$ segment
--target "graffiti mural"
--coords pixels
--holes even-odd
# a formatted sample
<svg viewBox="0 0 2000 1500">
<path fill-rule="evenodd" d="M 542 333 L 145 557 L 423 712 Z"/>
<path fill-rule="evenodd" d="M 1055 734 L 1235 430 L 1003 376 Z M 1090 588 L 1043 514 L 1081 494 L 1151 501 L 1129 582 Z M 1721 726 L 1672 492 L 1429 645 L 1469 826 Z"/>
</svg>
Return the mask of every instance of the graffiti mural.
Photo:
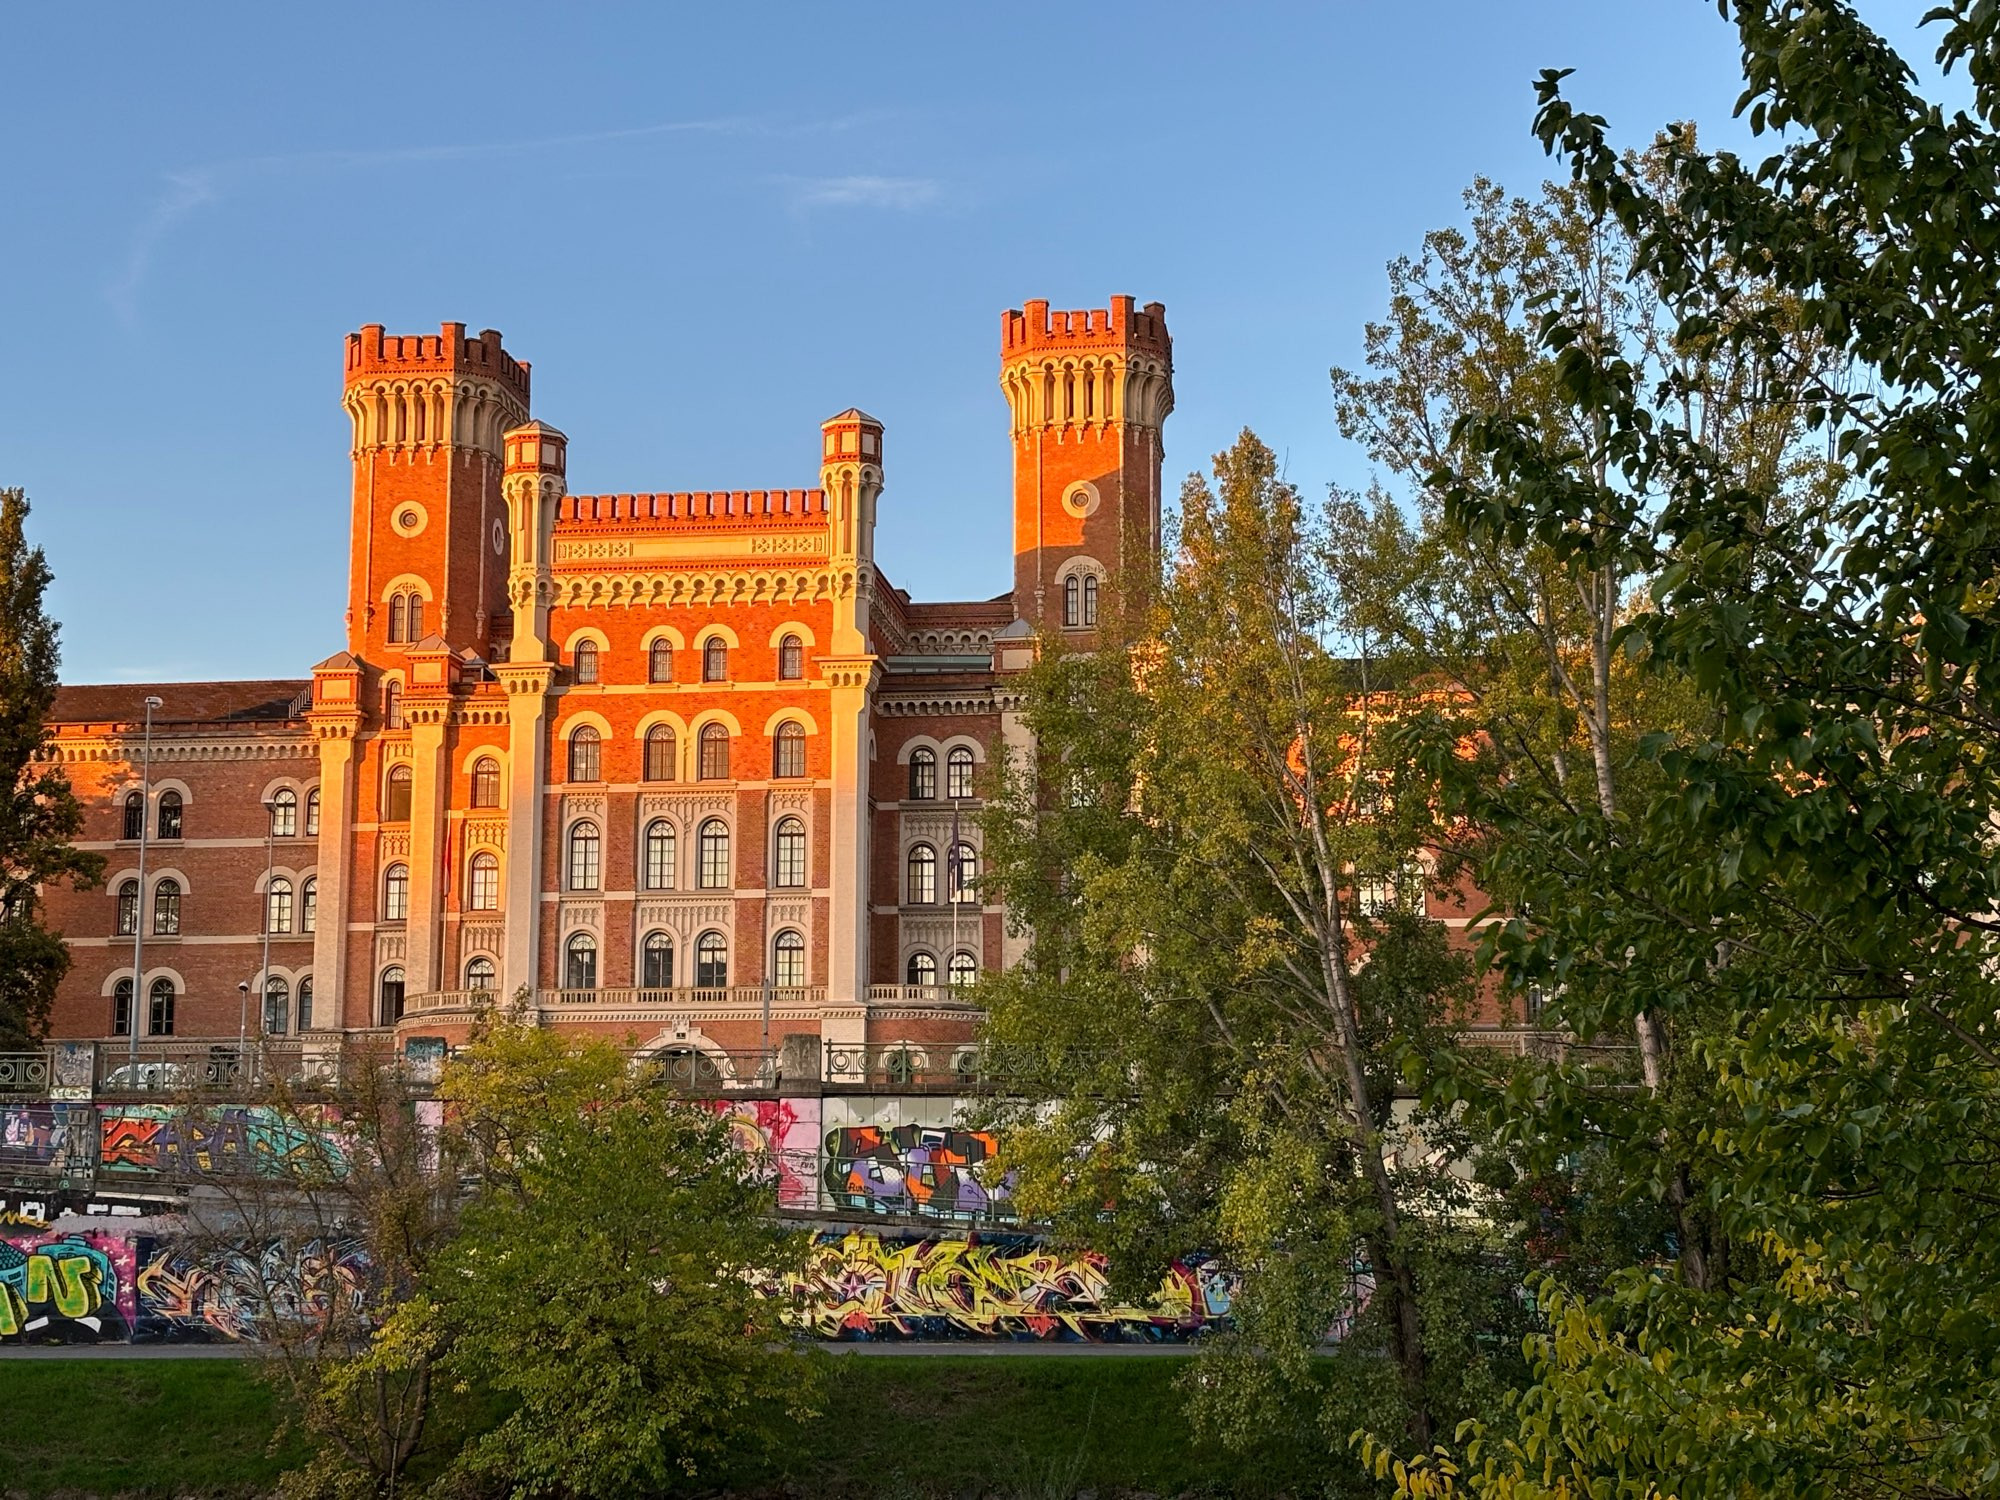
<svg viewBox="0 0 2000 1500">
<path fill-rule="evenodd" d="M 818 1152 L 820 1128 L 820 1099 L 813 1097 L 766 1100 L 713 1100 L 708 1105 L 727 1121 L 737 1145 L 745 1154 L 768 1162 L 777 1175 L 779 1207 L 807 1211 L 818 1207 Z"/>
<path fill-rule="evenodd" d="M 129 1336 L 132 1315 L 133 1253 L 129 1240 L 119 1235 L 92 1231 L 59 1233 L 45 1229 L 23 1233 L 17 1230 L 0 1235 L 0 1342 L 92 1342 L 121 1340 Z"/>
<path fill-rule="evenodd" d="M 73 1119 L 88 1129 L 92 1112 L 88 1105 L 76 1106 L 76 1115 L 71 1115 L 72 1105 L 59 1104 L 0 1105 L 0 1167 L 23 1168 L 46 1171 L 61 1165 L 69 1158 Z"/>
<path fill-rule="evenodd" d="M 194 1109 L 147 1105 L 104 1107 L 101 1117 L 101 1167 L 105 1172 L 163 1174 L 183 1178 L 220 1175 L 278 1175 L 292 1171 L 340 1175 L 346 1169 L 346 1148 L 331 1112 L 315 1109 L 287 1113 L 264 1106 L 224 1106 Z"/>
<path fill-rule="evenodd" d="M 1124 1306 L 1110 1302 L 1102 1255 L 1058 1253 L 1029 1236 L 895 1239 L 852 1232 L 820 1240 L 808 1269 L 782 1289 L 794 1300 L 793 1321 L 829 1339 L 996 1339 L 1077 1342 L 1178 1342 L 1195 1338 L 1226 1320 L 1234 1293 L 1234 1278 L 1203 1257 L 1175 1263 L 1147 1308 Z"/>
<path fill-rule="evenodd" d="M 300 1244 L 273 1242 L 261 1248 L 210 1246 L 191 1249 L 156 1240 L 149 1245 L 136 1279 L 137 1310 L 134 1341 L 258 1341 L 272 1320 L 294 1325 L 321 1326 L 336 1309 L 358 1318 L 368 1294 L 371 1262 L 363 1244 L 355 1238 L 312 1239 Z"/>
<path fill-rule="evenodd" d="M 826 1133 L 823 1177 L 830 1207 L 958 1220 L 1011 1218 L 1012 1175 L 992 1179 L 977 1170 L 998 1153 L 994 1134 L 943 1125 L 904 1124 L 895 1126 L 863 1125 L 832 1129 Z"/>
</svg>

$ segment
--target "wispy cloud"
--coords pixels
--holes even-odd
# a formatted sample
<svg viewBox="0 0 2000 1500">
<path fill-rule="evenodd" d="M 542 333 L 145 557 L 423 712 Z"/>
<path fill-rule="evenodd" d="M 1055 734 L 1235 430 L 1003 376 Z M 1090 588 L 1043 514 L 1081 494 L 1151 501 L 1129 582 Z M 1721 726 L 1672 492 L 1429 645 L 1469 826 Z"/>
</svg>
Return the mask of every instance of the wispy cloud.
<svg viewBox="0 0 2000 1500">
<path fill-rule="evenodd" d="M 941 185 L 933 179 L 866 175 L 852 175 L 820 178 L 786 178 L 792 189 L 794 206 L 803 209 L 826 208 L 862 208 L 912 212 L 932 206 L 941 199 Z"/>
</svg>

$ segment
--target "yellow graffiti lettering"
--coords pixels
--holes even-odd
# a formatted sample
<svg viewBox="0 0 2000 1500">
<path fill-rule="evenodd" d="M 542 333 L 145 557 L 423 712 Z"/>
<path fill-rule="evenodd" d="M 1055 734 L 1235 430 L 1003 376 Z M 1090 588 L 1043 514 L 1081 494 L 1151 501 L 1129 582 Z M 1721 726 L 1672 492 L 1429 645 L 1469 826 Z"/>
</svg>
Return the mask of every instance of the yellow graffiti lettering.
<svg viewBox="0 0 2000 1500">
<path fill-rule="evenodd" d="M 73 1256 L 56 1259 L 46 1254 L 36 1253 L 29 1256 L 26 1268 L 26 1301 L 31 1304 L 53 1300 L 58 1313 L 65 1318 L 78 1319 L 93 1313 L 100 1301 L 96 1267 L 86 1258 Z"/>
<path fill-rule="evenodd" d="M 16 1295 L 11 1287 L 0 1285 L 0 1337 L 11 1336 L 20 1333 L 26 1307 L 16 1308 Z"/>
</svg>

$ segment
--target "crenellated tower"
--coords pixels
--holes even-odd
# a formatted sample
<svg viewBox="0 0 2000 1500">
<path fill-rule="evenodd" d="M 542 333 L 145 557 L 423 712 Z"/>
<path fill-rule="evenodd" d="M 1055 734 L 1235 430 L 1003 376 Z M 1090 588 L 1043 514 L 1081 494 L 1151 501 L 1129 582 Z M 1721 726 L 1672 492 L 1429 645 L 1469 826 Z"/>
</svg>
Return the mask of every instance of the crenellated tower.
<svg viewBox="0 0 2000 1500">
<path fill-rule="evenodd" d="M 1135 309 L 1133 297 L 1116 296 L 1108 308 L 1051 312 L 1047 301 L 1033 300 L 1003 314 L 1002 384 L 1010 409 L 1014 472 L 1015 606 L 1018 617 L 1042 627 L 1087 630 L 1096 625 L 1102 592 L 1128 572 L 1151 579 L 1157 567 L 1160 541 L 1161 428 L 1173 405 L 1171 341 L 1160 302 Z"/>
<path fill-rule="evenodd" d="M 412 645 L 434 634 L 453 648 L 489 655 L 496 623 L 506 618 L 508 559 L 506 512 L 501 493 L 503 434 L 529 417 L 530 367 L 508 355 L 496 330 L 468 337 L 462 323 L 444 323 L 437 335 L 386 336 L 382 325 L 368 325 L 346 339 L 343 404 L 353 424 L 353 481 L 348 650 L 369 664 L 388 665 Z"/>
</svg>

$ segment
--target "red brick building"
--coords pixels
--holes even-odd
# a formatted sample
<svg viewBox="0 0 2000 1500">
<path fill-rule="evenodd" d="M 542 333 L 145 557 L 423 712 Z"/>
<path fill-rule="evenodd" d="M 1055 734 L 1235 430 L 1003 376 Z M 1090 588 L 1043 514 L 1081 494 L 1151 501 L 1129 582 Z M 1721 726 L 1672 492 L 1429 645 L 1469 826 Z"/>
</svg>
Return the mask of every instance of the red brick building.
<svg viewBox="0 0 2000 1500">
<path fill-rule="evenodd" d="M 69 1039 L 395 1030 L 399 1036 L 459 1037 L 484 999 L 522 994 L 542 1019 L 710 1054 L 794 1045 L 823 1049 L 830 1077 L 904 1047 L 936 1069 L 963 1053 L 977 1026 L 955 987 L 1010 960 L 1002 910 L 978 894 L 978 797 L 1001 745 L 1023 740 L 1010 686 L 1038 626 L 1088 633 L 1129 548 L 1159 545 L 1161 425 L 1172 408 L 1172 351 L 1161 306 L 1116 297 L 1107 309 L 1060 313 L 1037 301 L 1002 315 L 1002 375 L 1014 445 L 1013 588 L 985 602 L 916 603 L 874 563 L 874 522 L 886 472 L 882 424 L 856 409 L 824 422 L 812 487 L 585 496 L 567 492 L 565 437 L 530 414 L 530 371 L 492 331 L 395 337 L 374 324 L 346 338 L 343 402 L 354 427 L 346 646 L 296 681 L 66 687 L 58 700 L 54 744 L 88 809 L 85 843 L 108 858 L 105 889 L 53 895 L 50 914 L 77 958 L 57 1001 L 53 1034 Z"/>
</svg>

